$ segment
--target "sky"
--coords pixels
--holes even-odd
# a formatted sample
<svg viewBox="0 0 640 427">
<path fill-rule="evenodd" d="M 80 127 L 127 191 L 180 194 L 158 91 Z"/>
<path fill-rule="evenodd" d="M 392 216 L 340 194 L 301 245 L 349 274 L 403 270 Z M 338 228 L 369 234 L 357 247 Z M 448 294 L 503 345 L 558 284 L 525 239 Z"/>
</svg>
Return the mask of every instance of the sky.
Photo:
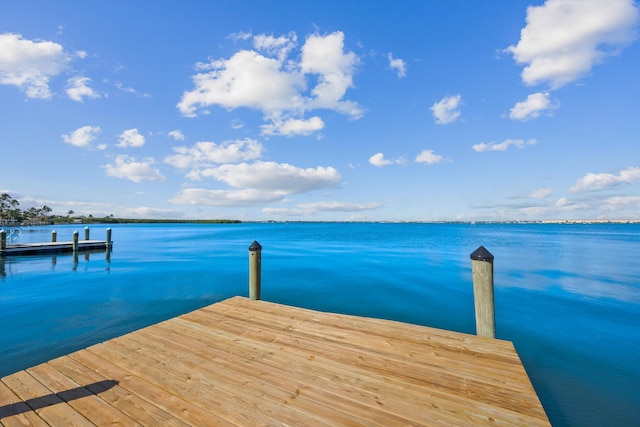
<svg viewBox="0 0 640 427">
<path fill-rule="evenodd" d="M 1 0 L 0 5 L 0 191 L 20 200 L 20 208 L 50 206 L 52 213 L 133 218 L 271 220 L 284 221 L 456 221 L 640 218 L 640 4 L 632 0 L 357 1 L 311 0 L 166 1 Z"/>
</svg>

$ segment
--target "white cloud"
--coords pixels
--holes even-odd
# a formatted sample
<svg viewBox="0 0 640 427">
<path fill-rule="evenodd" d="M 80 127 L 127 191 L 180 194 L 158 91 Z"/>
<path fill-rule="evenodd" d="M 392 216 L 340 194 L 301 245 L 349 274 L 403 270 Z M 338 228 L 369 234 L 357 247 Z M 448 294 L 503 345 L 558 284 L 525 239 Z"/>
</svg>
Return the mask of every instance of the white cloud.
<svg viewBox="0 0 640 427">
<path fill-rule="evenodd" d="M 522 80 L 530 86 L 543 82 L 549 82 L 552 88 L 558 88 L 583 76 L 590 71 L 593 65 L 601 62 L 605 57 L 616 54 L 636 37 L 634 26 L 638 20 L 639 14 L 633 0 L 609 0 L 605 1 L 583 0 L 547 0 L 544 5 L 527 7 L 527 24 L 521 31 L 521 37 L 517 45 L 506 48 L 519 64 L 526 64 L 522 74 Z"/>
<path fill-rule="evenodd" d="M 107 176 L 125 179 L 138 183 L 146 181 L 159 182 L 163 182 L 167 179 L 162 175 L 158 169 L 153 167 L 154 160 L 151 158 L 139 161 L 132 157 L 125 155 L 117 155 L 113 164 L 109 164 L 104 166 Z"/>
<path fill-rule="evenodd" d="M 441 100 L 437 102 L 430 108 L 432 112 L 437 124 L 446 124 L 454 122 L 461 114 L 459 108 L 461 105 L 461 95 L 457 95 L 445 97 Z"/>
<path fill-rule="evenodd" d="M 83 97 L 86 97 L 95 99 L 101 96 L 88 86 L 88 83 L 92 81 L 89 77 L 78 76 L 68 79 L 66 92 L 69 98 L 75 101 L 83 102 Z"/>
<path fill-rule="evenodd" d="M 221 60 L 213 61 L 209 64 L 205 64 L 209 72 L 196 74 L 193 78 L 195 89 L 189 92 L 185 92 L 177 107 L 184 116 L 194 117 L 198 108 L 216 105 L 229 109 L 244 107 L 258 109 L 266 113 L 289 110 L 301 109 L 303 105 L 303 100 L 298 90 L 305 85 L 303 76 L 299 73 L 282 70 L 282 63 L 277 60 L 263 56 L 254 51 L 241 50 L 227 60 Z"/>
<path fill-rule="evenodd" d="M 537 139 L 531 139 L 526 141 L 522 139 L 508 139 L 501 143 L 492 142 L 490 143 L 484 143 L 476 144 L 472 146 L 473 150 L 478 152 L 491 151 L 506 151 L 510 146 L 514 146 L 520 149 L 524 148 L 529 145 L 533 145 L 537 144 Z"/>
<path fill-rule="evenodd" d="M 185 140 L 185 137 L 181 130 L 175 130 L 168 132 L 168 136 L 169 136 L 175 140 L 177 141 L 181 141 Z"/>
<path fill-rule="evenodd" d="M 380 152 L 373 155 L 369 158 L 369 163 L 374 166 L 379 167 L 389 165 L 393 163 L 393 161 L 385 159 L 383 153 Z"/>
<path fill-rule="evenodd" d="M 415 161 L 419 163 L 434 164 L 439 163 L 443 161 L 443 156 L 435 154 L 433 150 L 424 150 L 420 153 L 419 153 L 415 159 Z"/>
<path fill-rule="evenodd" d="M 248 139 L 227 141 L 220 144 L 212 142 L 197 142 L 193 147 L 176 147 L 172 150 L 177 153 L 166 157 L 164 162 L 171 165 L 182 169 L 189 168 L 199 168 L 209 166 L 213 164 L 232 163 L 256 159 L 260 158 L 264 148 L 257 140 Z M 195 176 L 200 176 L 198 171 Z"/>
<path fill-rule="evenodd" d="M 622 184 L 640 181 L 640 167 L 628 167 L 628 168 L 621 170 L 618 175 L 607 173 L 588 173 L 583 177 L 577 180 L 576 184 L 570 189 L 571 192 L 590 191 L 599 190 L 616 187 Z"/>
<path fill-rule="evenodd" d="M 364 113 L 356 103 L 351 101 L 341 101 L 347 89 L 352 87 L 352 81 L 356 66 L 359 62 L 357 56 L 352 52 L 344 52 L 344 34 L 338 31 L 325 36 L 317 35 L 309 36 L 302 48 L 302 56 L 300 64 L 301 71 L 306 74 L 317 75 L 318 84 L 311 90 L 314 97 L 307 102 L 307 108 L 320 108 L 334 110 L 348 115 L 354 118 L 360 118 Z"/>
<path fill-rule="evenodd" d="M 537 92 L 539 93 L 530 94 L 525 101 L 519 102 L 510 110 L 509 119 L 525 121 L 530 119 L 539 117 L 542 111 L 555 109 L 557 106 L 551 104 L 549 92 Z"/>
<path fill-rule="evenodd" d="M 324 202 L 303 203 L 296 206 L 310 212 L 316 213 L 319 212 L 347 212 L 373 210 L 378 208 L 382 205 L 379 203 L 355 203 L 332 201 L 322 201 Z"/>
<path fill-rule="evenodd" d="M 289 164 L 257 161 L 253 163 L 227 164 L 200 171 L 201 176 L 213 178 L 226 183 L 232 187 L 239 188 L 246 188 L 286 194 L 297 194 L 325 188 L 331 188 L 337 186 L 342 178 L 339 173 L 334 167 L 299 168 Z"/>
<path fill-rule="evenodd" d="M 609 211 L 618 211 L 624 209 L 630 208 L 634 208 L 639 210 L 636 214 L 640 214 L 640 197 L 636 196 L 619 196 L 615 197 L 607 198 L 602 206 L 603 209 Z"/>
<path fill-rule="evenodd" d="M 263 125 L 261 126 L 263 135 L 281 135 L 285 136 L 308 135 L 319 131 L 324 128 L 325 124 L 320 117 L 315 116 L 306 120 L 304 119 L 291 119 L 283 120 L 275 118 L 271 124 Z"/>
<path fill-rule="evenodd" d="M 386 159 L 383 153 L 379 152 L 371 156 L 368 161 L 372 165 L 378 167 L 382 167 L 388 165 L 394 164 L 398 164 L 402 165 L 406 163 L 406 159 L 402 156 L 392 159 Z"/>
<path fill-rule="evenodd" d="M 253 42 L 254 47 L 258 50 L 264 51 L 271 56 L 277 57 L 280 62 L 283 62 L 289 54 L 292 49 L 295 48 L 297 41 L 297 35 L 292 31 L 288 36 L 272 37 L 274 36 L 261 34 L 254 37 Z"/>
<path fill-rule="evenodd" d="M 400 78 L 402 78 L 406 76 L 406 63 L 402 59 L 394 58 L 393 59 L 392 53 L 389 53 L 388 56 L 389 64 L 390 68 L 397 71 L 399 79 Z"/>
<path fill-rule="evenodd" d="M 121 209 L 119 216 L 127 218 L 155 218 L 160 219 L 173 218 L 181 216 L 181 213 L 177 211 L 168 209 L 147 207 L 136 207 L 134 208 L 129 208 Z"/>
<path fill-rule="evenodd" d="M 61 73 L 67 65 L 70 59 L 59 44 L 49 41 L 34 41 L 23 39 L 21 34 L 5 33 L 0 35 L 0 84 L 17 86 L 30 98 L 49 99 L 52 95 L 49 86 L 50 79 Z"/>
<path fill-rule="evenodd" d="M 247 207 L 254 206 L 258 204 L 266 204 L 282 200 L 286 195 L 286 193 L 274 191 L 274 192 L 263 191 L 252 189 L 226 190 L 215 190 L 199 188 L 185 188 L 169 201 L 177 204 L 204 205 L 226 207 Z"/>
<path fill-rule="evenodd" d="M 135 128 L 124 131 L 120 136 L 119 139 L 118 147 L 141 147 L 145 144 L 145 140 L 144 136 L 139 133 L 138 129 Z"/>
<path fill-rule="evenodd" d="M 78 147 L 88 147 L 97 137 L 97 136 L 101 131 L 100 127 L 84 126 L 79 128 L 68 134 L 61 135 L 65 142 Z"/>
<path fill-rule="evenodd" d="M 263 111 L 265 120 L 272 123 L 264 127 L 265 131 L 275 135 L 309 134 L 325 124 L 319 117 L 303 118 L 306 112 L 316 109 L 327 109 L 339 112 L 355 119 L 360 118 L 364 112 L 357 103 L 343 99 L 346 92 L 353 84 L 353 77 L 358 60 L 356 54 L 344 51 L 344 36 L 342 32 L 335 32 L 327 35 L 310 35 L 300 50 L 299 61 L 287 59 L 295 45 L 296 39 L 295 33 L 276 38 L 272 36 L 258 35 L 253 38 L 254 47 L 262 53 L 252 50 L 240 50 L 228 59 L 214 60 L 208 63 L 199 63 L 195 66 L 200 72 L 192 77 L 194 89 L 184 93 L 177 107 L 183 115 L 193 117 L 207 107 L 217 105 L 230 110 L 244 107 Z M 307 88 L 307 79 L 317 82 L 313 87 Z"/>
<path fill-rule="evenodd" d="M 550 188 L 545 188 L 540 188 L 535 190 L 526 197 L 531 198 L 544 198 L 549 197 L 552 193 L 553 195 L 553 190 Z"/>
<path fill-rule="evenodd" d="M 326 202 L 319 202 L 298 204 L 296 208 L 263 208 L 262 211 L 267 214 L 279 216 L 306 216 L 313 215 L 317 213 L 328 212 L 360 212 L 378 209 L 382 204 L 376 203 L 353 203 L 333 201 Z"/>
<path fill-rule="evenodd" d="M 238 32 L 232 33 L 227 36 L 227 38 L 236 41 L 242 41 L 250 39 L 252 37 L 252 33 L 251 31 L 247 32 L 243 32 L 242 31 Z"/>
</svg>

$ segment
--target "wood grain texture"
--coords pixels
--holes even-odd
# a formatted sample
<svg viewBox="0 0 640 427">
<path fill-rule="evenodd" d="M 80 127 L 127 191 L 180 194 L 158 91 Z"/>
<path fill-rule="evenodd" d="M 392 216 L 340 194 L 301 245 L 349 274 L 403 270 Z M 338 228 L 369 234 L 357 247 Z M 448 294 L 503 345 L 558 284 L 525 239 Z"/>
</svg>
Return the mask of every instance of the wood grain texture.
<svg viewBox="0 0 640 427">
<path fill-rule="evenodd" d="M 0 421 L 5 425 L 195 425 L 297 425 L 332 426 L 338 425 L 385 426 L 395 425 L 454 426 L 550 426 L 549 421 L 513 346 L 510 342 L 384 320 L 319 312 L 239 297 L 235 297 L 2 378 L 0 385 Z"/>
</svg>

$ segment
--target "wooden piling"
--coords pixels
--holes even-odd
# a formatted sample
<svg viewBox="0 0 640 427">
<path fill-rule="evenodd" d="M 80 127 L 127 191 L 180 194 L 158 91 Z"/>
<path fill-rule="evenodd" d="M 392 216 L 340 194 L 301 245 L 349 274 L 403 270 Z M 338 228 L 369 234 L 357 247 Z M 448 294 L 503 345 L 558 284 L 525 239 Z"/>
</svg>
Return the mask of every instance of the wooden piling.
<svg viewBox="0 0 640 427">
<path fill-rule="evenodd" d="M 51 242 L 57 242 L 57 231 L 55 230 L 53 230 L 51 234 Z"/>
<path fill-rule="evenodd" d="M 111 244 L 112 229 L 111 228 L 107 228 L 106 233 L 106 240 L 107 246 L 108 248 Z"/>
<path fill-rule="evenodd" d="M 476 335 L 491 338 L 495 338 L 496 333 L 495 320 L 494 293 L 493 262 L 495 257 L 485 248 L 481 246 L 470 255 L 472 262 L 472 272 L 476 325 Z"/>
<path fill-rule="evenodd" d="M 79 233 L 78 231 L 74 231 L 73 234 L 73 252 L 76 253 L 77 253 L 78 249 Z"/>
<path fill-rule="evenodd" d="M 260 300 L 261 274 L 261 253 L 262 247 L 256 240 L 249 246 L 249 296 L 250 300 Z"/>
<path fill-rule="evenodd" d="M 7 234 L 5 230 L 3 229 L 1 230 L 0 231 L 0 249 L 4 250 L 5 248 L 6 250 L 6 242 Z"/>
</svg>

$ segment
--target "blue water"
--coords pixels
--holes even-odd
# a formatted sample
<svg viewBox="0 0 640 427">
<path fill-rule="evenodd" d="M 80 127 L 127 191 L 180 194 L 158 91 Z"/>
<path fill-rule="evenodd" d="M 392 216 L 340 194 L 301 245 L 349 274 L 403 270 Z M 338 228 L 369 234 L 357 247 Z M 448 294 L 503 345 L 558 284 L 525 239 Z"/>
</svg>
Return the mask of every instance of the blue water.
<svg viewBox="0 0 640 427">
<path fill-rule="evenodd" d="M 513 341 L 553 426 L 633 426 L 640 420 L 640 225 L 528 225 L 281 223 L 271 224 L 247 223 L 243 224 L 113 225 L 114 250 L 109 257 L 104 253 L 49 256 L 10 257 L 0 261 L 0 377 L 10 373 L 142 327 L 236 295 L 248 295 L 248 246 L 256 239 L 262 244 L 262 299 L 319 310 L 391 319 L 470 333 L 475 332 L 470 253 L 483 244 L 494 256 L 497 337 Z M 52 227 L 27 228 L 19 241 L 49 241 Z M 72 231 L 84 227 L 56 226 L 59 241 L 71 239 Z M 91 238 L 105 238 L 106 226 L 91 226 Z"/>
</svg>

